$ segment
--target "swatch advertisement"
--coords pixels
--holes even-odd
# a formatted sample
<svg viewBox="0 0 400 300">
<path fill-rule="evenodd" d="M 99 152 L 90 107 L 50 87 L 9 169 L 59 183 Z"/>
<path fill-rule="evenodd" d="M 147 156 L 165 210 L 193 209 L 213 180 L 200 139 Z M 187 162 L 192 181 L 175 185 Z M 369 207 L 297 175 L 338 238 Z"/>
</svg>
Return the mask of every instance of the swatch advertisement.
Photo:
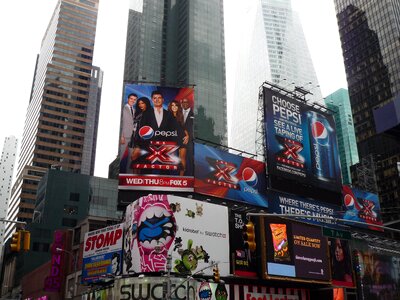
<svg viewBox="0 0 400 300">
<path fill-rule="evenodd" d="M 192 275 L 202 269 L 205 275 L 213 275 L 213 270 L 209 267 L 211 261 L 220 262 L 219 269 L 221 276 L 229 275 L 229 236 L 228 213 L 227 207 L 170 195 L 149 195 L 140 198 L 128 206 L 126 210 L 126 221 L 124 227 L 125 234 L 124 249 L 124 259 L 123 274 L 166 271 L 167 257 L 172 254 L 172 272 L 184 275 Z"/>
<path fill-rule="evenodd" d="M 147 85 L 125 84 L 124 99 L 121 114 L 121 120 L 119 154 L 120 161 L 119 176 L 119 189 L 130 190 L 193 191 L 193 124 L 194 90 L 190 88 L 178 88 Z"/>
<path fill-rule="evenodd" d="M 263 207 L 268 207 L 268 201 L 265 193 L 266 189 L 265 166 L 262 162 L 236 155 L 231 154 L 203 144 L 195 143 L 195 192 L 203 194 L 246 203 Z"/>
<path fill-rule="evenodd" d="M 82 279 L 82 283 L 92 283 L 116 276 L 121 275 L 122 267 L 123 228 L 123 224 L 119 224 L 89 232 L 85 234 L 83 253 Z"/>
<path fill-rule="evenodd" d="M 273 213 L 282 214 L 292 214 L 308 216 L 309 217 L 302 218 L 302 221 L 318 225 L 325 224 L 330 226 L 328 227 L 337 227 L 338 223 L 333 219 L 338 217 L 338 213 L 341 209 L 340 207 L 322 202 L 304 198 L 290 194 L 278 192 L 274 192 L 270 191 L 272 192 L 268 192 L 269 204 L 269 211 Z M 324 219 L 316 218 L 311 218 L 314 217 L 324 217 Z"/>
<path fill-rule="evenodd" d="M 345 211 L 342 218 L 346 220 L 350 220 L 362 223 L 349 223 L 349 225 L 363 228 L 367 228 L 372 230 L 383 231 L 383 229 L 373 226 L 374 225 L 378 225 L 382 226 L 383 224 L 381 216 L 380 205 L 378 195 L 365 191 L 360 190 L 347 186 L 343 186 L 343 204 Z"/>
<path fill-rule="evenodd" d="M 258 270 L 257 261 L 259 261 L 256 252 L 252 253 L 249 249 L 245 249 L 244 244 L 243 233 L 244 227 L 246 220 L 246 213 L 238 211 L 232 209 L 230 212 L 230 216 L 229 220 L 230 224 L 230 242 L 231 256 L 233 260 L 233 274 L 238 276 L 245 277 L 257 277 Z M 257 227 L 254 228 L 257 230 Z"/>
<path fill-rule="evenodd" d="M 333 116 L 277 91 L 266 88 L 264 88 L 265 124 L 268 170 L 271 174 L 292 180 L 313 184 L 315 186 L 334 191 L 340 191 L 341 185 L 341 172 L 335 126 Z"/>
<path fill-rule="evenodd" d="M 320 227 L 298 223 L 269 218 L 265 225 L 265 239 L 267 247 L 264 249 L 266 258 L 265 269 L 265 278 L 270 276 L 291 277 L 299 279 L 309 280 L 330 281 L 329 262 L 326 258 L 327 248 L 327 240 L 322 234 Z"/>
</svg>

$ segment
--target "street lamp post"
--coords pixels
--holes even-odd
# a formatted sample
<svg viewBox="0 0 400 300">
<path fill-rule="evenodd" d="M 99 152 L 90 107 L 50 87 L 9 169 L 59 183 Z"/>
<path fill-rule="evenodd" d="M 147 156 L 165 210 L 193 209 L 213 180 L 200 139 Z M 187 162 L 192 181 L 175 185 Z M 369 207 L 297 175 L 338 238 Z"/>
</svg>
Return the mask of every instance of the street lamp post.
<svg viewBox="0 0 400 300">
<path fill-rule="evenodd" d="M 74 283 L 72 297 L 70 298 L 74 298 L 77 292 L 77 277 L 76 279 L 77 260 L 74 254 L 70 251 L 60 248 L 56 248 L 56 251 L 60 253 L 60 252 L 64 252 L 70 255 L 71 255 L 72 259 L 73 259 L 74 271 Z"/>
</svg>

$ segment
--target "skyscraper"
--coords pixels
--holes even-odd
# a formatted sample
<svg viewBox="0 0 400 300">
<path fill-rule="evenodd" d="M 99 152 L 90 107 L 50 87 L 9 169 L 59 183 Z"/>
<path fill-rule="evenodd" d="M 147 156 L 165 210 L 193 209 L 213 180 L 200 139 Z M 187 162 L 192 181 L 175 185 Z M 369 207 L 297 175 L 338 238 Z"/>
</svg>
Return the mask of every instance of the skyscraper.
<svg viewBox="0 0 400 300">
<path fill-rule="evenodd" d="M 400 39 L 400 5 L 399 1 L 336 0 L 335 0 L 338 24 L 353 116 L 360 162 L 369 160 L 375 163 L 370 167 L 375 169 L 374 176 L 376 180 L 381 206 L 384 212 L 392 212 L 383 214 L 383 221 L 398 220 L 398 208 L 400 204 L 400 179 L 397 164 L 400 160 L 400 69 Z M 364 182 L 352 182 L 361 186 Z M 355 177 L 361 178 L 355 173 Z"/>
<path fill-rule="evenodd" d="M 356 140 L 354 130 L 354 126 L 348 91 L 344 89 L 339 89 L 325 98 L 325 103 L 328 108 L 332 110 L 336 125 L 336 133 L 338 141 L 339 153 L 341 165 L 343 184 L 351 184 L 350 166 L 359 162 Z"/>
<path fill-rule="evenodd" d="M 49 168 L 56 168 L 62 170 L 85 174 L 93 174 L 94 166 L 95 147 L 100 100 L 102 73 L 99 68 L 92 66 L 98 7 L 98 0 L 58 0 L 57 4 L 41 44 L 40 53 L 37 58 L 32 88 L 23 135 L 18 165 L 16 181 L 13 187 L 8 216 L 10 220 L 28 221 L 32 219 L 37 187 L 39 180 Z M 6 229 L 6 237 L 10 236 L 15 225 L 8 225 Z"/>
<path fill-rule="evenodd" d="M 0 215 L 0 219 L 5 219 L 7 215 L 8 206 L 9 202 L 12 179 L 15 164 L 17 147 L 17 140 L 15 136 L 10 136 L 5 138 L 2 152 L 0 160 Z M 2 250 L 4 243 L 4 235 L 5 223 L 0 221 L 0 260 L 1 262 Z"/>
<path fill-rule="evenodd" d="M 129 13 L 124 76 L 125 81 L 135 83 L 155 83 L 167 86 L 177 86 L 194 85 L 195 91 L 195 136 L 207 140 L 218 143 L 226 143 L 226 132 L 227 128 L 226 113 L 224 25 L 222 0 L 165 1 L 155 0 L 131 0 Z"/>
<path fill-rule="evenodd" d="M 322 97 L 313 65 L 298 15 L 292 9 L 290 0 L 259 0 L 252 3 L 255 13 L 246 16 L 245 23 L 250 23 L 254 26 L 247 34 L 253 35 L 253 39 L 264 51 L 260 53 L 260 47 L 251 47 L 241 59 L 240 65 L 244 67 L 247 71 L 237 72 L 234 85 L 235 89 L 233 103 L 233 118 L 230 139 L 229 143 L 232 147 L 250 152 L 255 154 L 255 146 L 258 104 L 258 88 L 266 80 L 291 90 L 296 86 L 310 90 L 313 95 L 307 95 L 307 99 L 313 102 L 322 102 Z M 254 77 L 247 74 L 262 74 L 268 75 L 254 82 Z M 268 65 L 268 72 L 264 69 Z M 247 92 L 243 93 L 247 86 Z M 256 18 L 255 22 L 252 16 Z"/>
</svg>

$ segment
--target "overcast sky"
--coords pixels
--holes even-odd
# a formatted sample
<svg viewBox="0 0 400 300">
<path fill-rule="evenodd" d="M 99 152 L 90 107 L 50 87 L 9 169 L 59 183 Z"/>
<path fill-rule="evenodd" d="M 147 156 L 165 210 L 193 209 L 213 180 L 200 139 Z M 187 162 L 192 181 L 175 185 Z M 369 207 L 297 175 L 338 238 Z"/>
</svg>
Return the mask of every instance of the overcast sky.
<svg viewBox="0 0 400 300">
<path fill-rule="evenodd" d="M 36 57 L 40 50 L 40 44 L 56 4 L 57 0 L 20 0 L 16 1 L 0 1 L 0 29 L 2 44 L 0 52 L 0 80 L 1 84 L 0 95 L 1 106 L 0 113 L 0 144 L 2 148 L 5 136 L 14 135 L 21 141 L 26 114 L 32 83 Z M 98 66 L 105 72 L 104 76 L 97 149 L 95 176 L 107 177 L 109 163 L 116 157 L 119 128 L 120 102 L 122 90 L 124 51 L 125 44 L 128 0 L 100 0 L 97 32 L 94 56 L 94 65 Z M 333 0 L 292 0 L 293 8 L 299 12 L 303 27 L 321 88 L 324 97 L 340 88 L 347 88 L 334 8 Z M 226 31 L 226 53 L 227 73 L 231 71 L 234 58 L 235 49 L 238 43 L 237 38 L 230 33 L 233 26 L 240 26 L 240 11 L 244 1 L 236 0 L 224 0 L 225 12 L 225 25 L 230 27 Z"/>
</svg>

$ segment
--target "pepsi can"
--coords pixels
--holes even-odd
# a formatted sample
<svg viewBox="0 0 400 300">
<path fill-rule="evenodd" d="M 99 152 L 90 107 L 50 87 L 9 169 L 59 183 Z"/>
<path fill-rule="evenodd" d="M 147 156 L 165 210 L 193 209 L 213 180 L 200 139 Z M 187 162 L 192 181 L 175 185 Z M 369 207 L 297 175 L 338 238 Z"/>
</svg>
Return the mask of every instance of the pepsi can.
<svg viewBox="0 0 400 300">
<path fill-rule="evenodd" d="M 326 117 L 314 111 L 310 111 L 307 113 L 310 139 L 311 161 L 311 168 L 312 172 L 317 179 L 327 182 L 336 182 L 338 179 L 337 175 L 335 143 L 336 143 L 335 133 L 333 128 Z"/>
</svg>

